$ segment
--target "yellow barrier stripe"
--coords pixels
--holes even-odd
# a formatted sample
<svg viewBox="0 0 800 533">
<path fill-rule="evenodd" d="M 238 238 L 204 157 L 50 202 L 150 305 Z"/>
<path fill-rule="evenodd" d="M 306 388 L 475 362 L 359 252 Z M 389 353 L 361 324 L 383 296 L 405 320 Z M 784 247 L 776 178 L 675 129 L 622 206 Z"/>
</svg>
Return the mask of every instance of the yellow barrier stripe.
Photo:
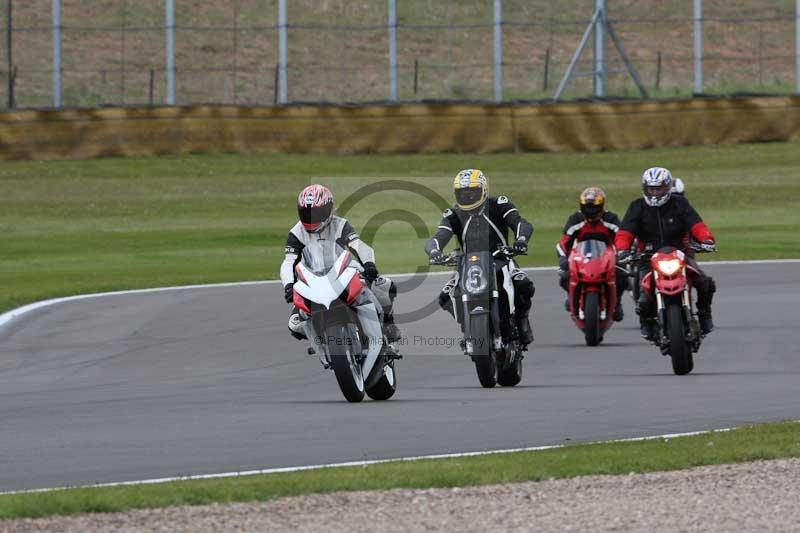
<svg viewBox="0 0 800 533">
<path fill-rule="evenodd" d="M 48 159 L 108 156 L 141 156 L 203 152 L 282 152 L 338 154 L 369 153 L 555 151 L 588 151 L 705 144 L 790 140 L 800 138 L 800 96 L 701 99 L 657 102 L 573 103 L 533 105 L 457 104 L 378 106 L 300 106 L 255 108 L 228 106 L 208 106 L 74 110 L 29 110 L 0 113 L 0 159 Z"/>
</svg>

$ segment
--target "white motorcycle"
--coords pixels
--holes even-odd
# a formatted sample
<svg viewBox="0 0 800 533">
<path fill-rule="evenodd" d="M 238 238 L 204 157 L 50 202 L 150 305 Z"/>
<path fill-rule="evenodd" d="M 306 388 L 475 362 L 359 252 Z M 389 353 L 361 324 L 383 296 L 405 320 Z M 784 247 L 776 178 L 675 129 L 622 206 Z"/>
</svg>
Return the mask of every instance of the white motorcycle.
<svg viewBox="0 0 800 533">
<path fill-rule="evenodd" d="M 388 343 L 382 332 L 381 319 L 373 302 L 364 296 L 365 284 L 358 269 L 352 264 L 353 258 L 350 252 L 345 250 L 337 258 L 332 266 L 322 271 L 313 271 L 302 261 L 295 266 L 296 280 L 293 287 L 293 304 L 302 312 L 306 336 L 313 341 L 313 347 L 309 348 L 309 353 L 318 355 L 324 368 L 333 370 L 344 397 L 350 402 L 361 402 L 365 394 L 375 400 L 386 400 L 393 396 L 397 386 L 395 366 L 395 360 L 401 358 L 394 347 Z"/>
</svg>

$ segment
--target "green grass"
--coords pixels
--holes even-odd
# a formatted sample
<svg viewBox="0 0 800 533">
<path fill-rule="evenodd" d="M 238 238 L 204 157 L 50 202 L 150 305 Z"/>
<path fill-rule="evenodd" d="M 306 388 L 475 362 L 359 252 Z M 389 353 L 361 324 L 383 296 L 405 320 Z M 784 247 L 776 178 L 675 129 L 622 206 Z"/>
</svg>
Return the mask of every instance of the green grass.
<svg viewBox="0 0 800 533">
<path fill-rule="evenodd" d="M 601 185 L 610 196 L 610 208 L 622 216 L 630 200 L 639 195 L 638 176 L 648 165 L 666 165 L 687 182 L 688 196 L 717 235 L 721 251 L 713 259 L 785 258 L 798 256 L 796 230 L 800 223 L 796 200 L 800 195 L 800 143 L 778 143 L 589 154 L 424 155 L 327 157 L 304 155 L 228 155 L 43 162 L 1 162 L 0 170 L 0 311 L 49 297 L 91 292 L 170 285 L 276 278 L 287 231 L 295 222 L 294 200 L 299 189 L 310 181 L 321 181 L 332 186 L 339 205 L 361 186 L 389 179 L 401 179 L 430 188 L 450 203 L 452 175 L 465 166 L 481 167 L 489 177 L 491 193 L 509 195 L 535 228 L 531 255 L 522 261 L 526 266 L 554 264 L 554 246 L 567 215 L 575 209 L 579 192 L 588 185 Z M 371 217 L 388 209 L 417 213 L 425 225 L 421 229 L 396 220 L 381 227 L 373 240 L 380 268 L 386 272 L 407 272 L 424 263 L 423 242 L 439 222 L 441 207 L 411 192 L 383 191 L 362 201 L 347 216 L 360 231 Z"/>
<path fill-rule="evenodd" d="M 338 491 L 467 486 L 532 481 L 588 475 L 610 475 L 682 469 L 690 467 L 800 456 L 800 422 L 785 422 L 745 427 L 730 431 L 695 436 L 632 442 L 573 445 L 556 449 L 438 460 L 400 461 L 367 466 L 312 470 L 301 472 L 175 482 L 160 484 L 94 488 L 81 488 L 58 491 L 0 496 L 0 518 L 38 517 L 93 512 L 113 512 L 127 509 L 267 500 L 287 496 Z"/>
</svg>

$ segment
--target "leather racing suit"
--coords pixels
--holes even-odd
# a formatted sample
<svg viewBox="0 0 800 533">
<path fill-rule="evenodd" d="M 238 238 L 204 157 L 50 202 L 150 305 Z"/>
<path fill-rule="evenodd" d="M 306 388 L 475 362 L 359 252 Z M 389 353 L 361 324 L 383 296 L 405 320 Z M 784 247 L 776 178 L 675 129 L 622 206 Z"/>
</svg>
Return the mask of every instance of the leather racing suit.
<svg viewBox="0 0 800 533">
<path fill-rule="evenodd" d="M 317 272 L 326 270 L 333 266 L 338 256 L 347 248 L 354 256 L 350 265 L 363 271 L 363 263 L 375 262 L 374 250 L 359 238 L 358 234 L 346 219 L 334 215 L 320 231 L 308 232 L 299 221 L 292 227 L 288 235 L 285 247 L 285 256 L 280 268 L 280 277 L 284 287 L 296 281 L 294 267 L 300 260 L 311 270 Z M 377 339 L 375 343 L 370 342 L 370 355 L 372 350 L 380 350 L 383 340 L 382 324 L 388 323 L 392 315 L 393 301 L 397 290 L 389 277 L 380 276 L 369 287 L 365 287 L 355 303 L 355 308 L 367 339 Z M 314 339 L 313 325 L 304 313 L 293 307 L 289 325 L 290 332 L 297 338 Z M 295 319 L 298 314 L 301 320 Z"/>
<path fill-rule="evenodd" d="M 604 212 L 600 218 L 589 222 L 579 210 L 567 218 L 562 237 L 556 246 L 559 266 L 559 284 L 565 291 L 569 292 L 569 267 L 568 260 L 570 252 L 574 243 L 589 240 L 601 240 L 610 246 L 614 244 L 615 238 L 621 224 L 619 218 L 615 213 L 608 211 Z M 627 274 L 620 269 L 616 269 L 617 303 L 621 303 L 621 297 L 627 285 Z"/>
<path fill-rule="evenodd" d="M 655 251 L 663 247 L 672 247 L 683 251 L 687 234 L 699 242 L 715 241 L 713 234 L 687 199 L 680 195 L 673 194 L 664 205 L 657 207 L 649 206 L 642 197 L 632 201 L 623 219 L 621 228 L 616 237 L 615 242 L 617 250 L 628 250 L 633 242 L 634 238 L 638 239 L 640 248 L 651 249 Z M 686 261 L 688 266 L 687 273 L 698 294 L 696 305 L 701 326 L 705 318 L 710 322 L 711 306 L 716 287 L 714 280 L 700 269 L 693 255 L 686 254 Z M 655 316 L 655 302 L 647 291 L 641 289 L 638 303 L 644 332 L 647 320 Z M 644 262 L 640 267 L 640 282 L 651 269 L 649 262 Z"/>
<path fill-rule="evenodd" d="M 529 243 L 533 230 L 532 225 L 520 215 L 513 203 L 505 196 L 493 197 L 489 196 L 480 207 L 466 212 L 457 205 L 445 211 L 434 236 L 426 242 L 425 251 L 429 255 L 435 250 L 443 250 L 454 234 L 465 255 L 475 251 L 495 251 L 498 245 L 509 245 L 508 232 L 511 231 L 515 239 L 522 237 Z M 515 267 L 511 272 L 515 295 L 515 319 L 518 323 L 525 321 L 520 327 L 520 332 L 529 337 L 522 340 L 525 345 L 533 341 L 528 316 L 535 287 L 524 271 Z M 458 285 L 455 275 L 444 286 L 438 298 L 440 306 L 456 318 L 461 325 L 460 307 L 453 303 Z M 495 257 L 496 272 L 499 277 L 502 273 L 502 267 L 508 264 L 508 260 L 503 257 Z M 502 279 L 498 279 L 498 285 L 502 287 Z"/>
</svg>

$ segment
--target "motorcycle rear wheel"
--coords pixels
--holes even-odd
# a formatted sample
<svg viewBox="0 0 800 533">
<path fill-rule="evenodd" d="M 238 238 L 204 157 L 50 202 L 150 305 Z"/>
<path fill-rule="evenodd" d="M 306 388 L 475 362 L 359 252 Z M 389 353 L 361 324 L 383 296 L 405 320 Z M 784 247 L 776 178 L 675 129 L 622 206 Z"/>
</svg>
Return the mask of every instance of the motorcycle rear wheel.
<svg viewBox="0 0 800 533">
<path fill-rule="evenodd" d="M 600 324 L 600 314 L 599 293 L 595 292 L 589 292 L 585 294 L 584 303 L 584 331 L 586 344 L 589 346 L 597 346 L 602 340 Z"/>
<path fill-rule="evenodd" d="M 684 319 L 683 307 L 676 303 L 668 305 L 666 312 L 667 328 L 669 336 L 670 353 L 674 374 L 679 375 L 685 375 L 691 372 L 693 368 L 693 358 L 691 348 L 689 344 L 686 340 L 686 330 Z"/>
<path fill-rule="evenodd" d="M 330 340 L 327 346 L 332 366 L 341 391 L 348 402 L 354 403 L 361 402 L 365 396 L 364 380 L 360 365 L 355 354 L 356 339 L 352 336 L 348 325 L 337 325 L 326 329 L 326 339 Z"/>
</svg>

